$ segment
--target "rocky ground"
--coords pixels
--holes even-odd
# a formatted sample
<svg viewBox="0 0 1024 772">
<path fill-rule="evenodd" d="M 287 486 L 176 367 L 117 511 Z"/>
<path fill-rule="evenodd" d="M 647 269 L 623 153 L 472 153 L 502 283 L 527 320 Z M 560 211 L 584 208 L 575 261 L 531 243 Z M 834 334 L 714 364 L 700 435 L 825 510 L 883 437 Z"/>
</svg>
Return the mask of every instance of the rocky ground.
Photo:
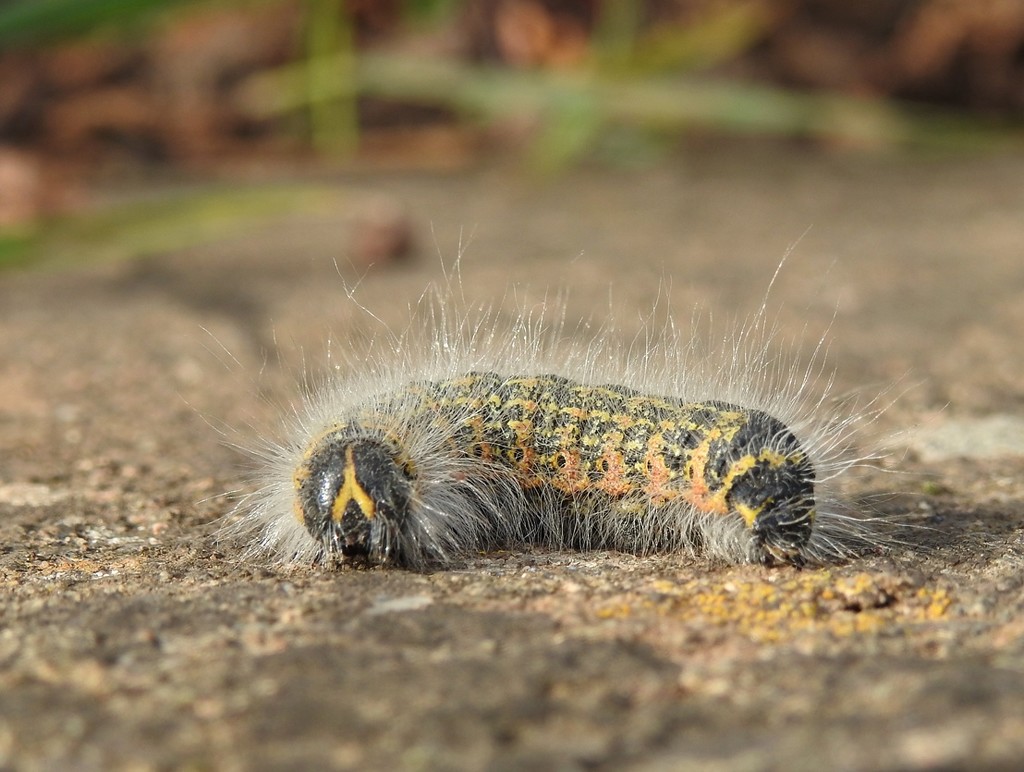
<svg viewBox="0 0 1024 772">
<path fill-rule="evenodd" d="M 308 768 L 455 769 L 894 769 L 1010 767 L 1024 756 L 1024 391 L 1024 188 L 1024 157 L 922 158 L 828 155 L 769 147 L 707 147 L 645 172 L 582 171 L 542 183 L 500 166 L 470 173 L 340 176 L 338 210 L 269 218 L 264 228 L 219 243 L 124 261 L 4 275 L 0 287 L 0 767 L 32 769 Z M 392 325 L 464 243 L 462 290 L 472 300 L 505 302 L 509 286 L 569 287 L 569 320 L 603 313 L 611 290 L 629 327 L 670 287 L 674 311 L 687 324 L 693 306 L 712 310 L 717 325 L 756 312 L 781 255 L 804 234 L 769 296 L 783 335 L 830 336 L 827 363 L 836 368 L 835 393 L 880 393 L 896 400 L 870 430 L 893 448 L 885 468 L 856 478 L 849 495 L 909 524 L 901 544 L 827 568 L 728 567 L 698 558 L 532 550 L 475 556 L 456 569 L 429 573 L 271 565 L 241 558 L 240 546 L 215 540 L 211 523 L 232 508 L 226 493 L 251 490 L 243 455 L 232 448 L 274 431 L 277 413 L 299 394 L 295 372 L 319 367 L 329 334 L 338 347 L 366 317 L 344 293 L 361 276 L 359 300 Z M 347 267 L 356 210 L 383 197 L 407 208 L 418 245 L 412 257 L 366 270 Z"/>
</svg>

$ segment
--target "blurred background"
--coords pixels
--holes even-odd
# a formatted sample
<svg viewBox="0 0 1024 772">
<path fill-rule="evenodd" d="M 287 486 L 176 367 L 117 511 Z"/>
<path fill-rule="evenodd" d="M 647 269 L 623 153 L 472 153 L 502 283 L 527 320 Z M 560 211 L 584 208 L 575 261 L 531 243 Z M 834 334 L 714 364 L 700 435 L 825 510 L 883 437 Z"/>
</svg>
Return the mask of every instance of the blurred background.
<svg viewBox="0 0 1024 772">
<path fill-rule="evenodd" d="M 1022 146 L 1024 107 L 1024 2 L 1005 0 L 410 0 L 0 0 L 0 265 L 9 266 L 177 248 L 244 228 L 275 213 L 324 204 L 323 193 L 308 181 L 317 175 L 388 170 L 454 172 L 499 162 L 509 174 L 546 179 L 580 167 L 647 170 L 719 142 L 775 142 L 823 153 L 991 153 Z M 358 264 L 388 260 L 408 252 L 412 237 L 400 207 L 383 200 L 355 231 L 349 253 Z M 281 178 L 304 181 L 282 191 Z"/>
</svg>

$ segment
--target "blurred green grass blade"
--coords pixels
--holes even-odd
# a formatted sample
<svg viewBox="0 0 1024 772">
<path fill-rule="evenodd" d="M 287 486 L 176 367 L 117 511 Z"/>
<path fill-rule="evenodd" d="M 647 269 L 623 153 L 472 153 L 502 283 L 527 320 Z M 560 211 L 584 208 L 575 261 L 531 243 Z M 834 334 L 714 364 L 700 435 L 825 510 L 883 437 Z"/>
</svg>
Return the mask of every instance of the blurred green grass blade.
<svg viewBox="0 0 1024 772">
<path fill-rule="evenodd" d="M 1024 136 L 1019 126 L 1002 125 L 969 116 L 886 101 L 691 76 L 601 78 L 593 73 L 527 72 L 480 67 L 448 60 L 387 54 L 366 54 L 359 58 L 355 82 L 334 82 L 316 93 L 305 92 L 305 98 L 328 100 L 357 93 L 445 106 L 484 121 L 535 116 L 544 131 L 544 119 L 567 120 L 574 111 L 588 124 L 575 130 L 563 125 L 554 128 L 543 141 L 553 143 L 540 157 L 573 159 L 579 154 L 567 142 L 592 143 L 595 127 L 617 124 L 677 134 L 695 127 L 725 133 L 803 137 L 873 146 L 893 146 L 942 149 L 993 149 L 1023 146 Z M 306 109 L 306 105 L 296 100 L 302 69 L 292 66 L 254 76 L 241 92 L 240 109 L 264 117 Z"/>
<path fill-rule="evenodd" d="M 551 173 L 565 168 L 578 161 L 593 148 L 600 136 L 606 120 L 599 104 L 588 91 L 580 89 L 572 92 L 564 93 L 562 97 L 550 102 L 541 123 L 541 130 L 530 148 L 530 158 L 535 169 L 542 173 Z"/>
<path fill-rule="evenodd" d="M 30 247 L 33 237 L 30 233 L 12 232 L 6 232 L 0 229 L 0 270 L 17 267 L 25 264 L 31 260 L 31 251 Z"/>
<path fill-rule="evenodd" d="M 405 23 L 419 24 L 424 23 L 437 23 L 450 19 L 465 4 L 465 0 L 401 0 L 401 14 Z"/>
<path fill-rule="evenodd" d="M 602 4 L 593 42 L 596 63 L 602 73 L 614 76 L 622 75 L 633 76 L 691 72 L 739 57 L 765 35 L 771 24 L 771 12 L 758 2 L 728 4 L 717 10 L 712 8 L 686 24 L 654 24 L 645 30 L 640 7 L 632 3 L 609 3 Z"/>
<path fill-rule="evenodd" d="M 665 25 L 653 29 L 633 52 L 628 71 L 635 75 L 686 71 L 690 72 L 739 58 L 766 35 L 771 23 L 769 10 L 759 3 L 728 5 L 694 24 L 685 26 Z"/>
<path fill-rule="evenodd" d="M 94 212 L 50 220 L 31 231 L 0 231 L 0 269 L 75 264 L 106 260 L 129 259 L 188 248 L 246 235 L 271 226 L 281 218 L 297 214 L 333 214 L 344 211 L 349 193 L 336 187 L 289 185 L 246 189 L 208 190 L 172 196 L 161 200 L 113 206 Z"/>
<path fill-rule="evenodd" d="M 351 18 L 343 0 L 306 0 L 307 92 L 314 95 L 330 87 L 335 82 L 352 82 L 355 65 L 355 41 Z M 308 109 L 312 142 L 315 149 L 327 156 L 350 157 L 358 147 L 358 122 L 354 93 L 331 100 L 309 99 Z"/>
<path fill-rule="evenodd" d="M 196 1 L 192 0 L 19 0 L 15 2 L 0 5 L 0 47 L 13 44 L 22 45 L 42 42 L 87 32 L 99 26 L 128 23 L 151 11 L 161 11 L 170 7 Z"/>
<path fill-rule="evenodd" d="M 641 18 L 642 10 L 638 3 L 618 3 L 606 2 L 599 4 L 596 27 L 593 34 L 593 52 L 601 69 L 606 72 L 629 71 L 634 59 L 641 27 Z"/>
</svg>

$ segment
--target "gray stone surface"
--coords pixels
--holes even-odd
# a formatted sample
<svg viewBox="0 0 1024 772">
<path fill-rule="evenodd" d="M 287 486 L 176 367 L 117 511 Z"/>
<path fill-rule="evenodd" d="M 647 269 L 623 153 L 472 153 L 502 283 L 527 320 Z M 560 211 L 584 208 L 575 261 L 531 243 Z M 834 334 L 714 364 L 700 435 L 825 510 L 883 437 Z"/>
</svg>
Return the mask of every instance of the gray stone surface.
<svg viewBox="0 0 1024 772">
<path fill-rule="evenodd" d="M 266 228 L 216 245 L 72 269 L 0 277 L 0 767 L 33 769 L 783 769 L 897 769 L 1010 767 L 1024 759 L 1024 461 L 1017 452 L 977 453 L 989 416 L 1024 418 L 1024 157 L 962 159 L 875 157 L 736 146 L 709 147 L 645 172 L 580 171 L 542 184 L 502 167 L 453 175 L 366 175 L 337 181 L 350 198 L 390 196 L 412 212 L 421 249 L 413 262 L 372 269 L 362 280 L 360 295 L 391 324 L 442 268 L 435 251 L 449 257 L 472 235 L 462 269 L 465 294 L 500 302 L 510 284 L 568 286 L 571 319 L 603 313 L 610 293 L 638 319 L 669 285 L 677 313 L 698 304 L 722 320 L 755 312 L 782 252 L 809 228 L 770 295 L 784 334 L 816 336 L 829 326 L 837 393 L 886 391 L 896 401 L 873 428 L 892 445 L 891 469 L 858 477 L 850 493 L 911 524 L 899 546 L 825 569 L 726 567 L 684 557 L 530 552 L 481 555 L 455 570 L 426 573 L 267 566 L 241 560 L 237 547 L 212 541 L 210 523 L 231 508 L 225 492 L 247 490 L 243 456 L 230 447 L 272 430 L 282 406 L 296 397 L 300 363 L 321 360 L 328 334 L 342 342 L 359 318 L 342 289 L 350 224 L 346 211 L 270 220 Z M 966 420 L 963 451 L 928 456 L 913 435 Z"/>
</svg>

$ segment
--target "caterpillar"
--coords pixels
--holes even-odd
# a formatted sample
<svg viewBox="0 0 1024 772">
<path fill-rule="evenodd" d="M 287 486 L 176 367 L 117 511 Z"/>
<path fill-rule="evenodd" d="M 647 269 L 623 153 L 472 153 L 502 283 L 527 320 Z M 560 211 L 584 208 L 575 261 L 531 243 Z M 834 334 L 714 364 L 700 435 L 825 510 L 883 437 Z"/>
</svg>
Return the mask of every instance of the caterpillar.
<svg viewBox="0 0 1024 772">
<path fill-rule="evenodd" d="M 422 295 L 404 332 L 382 331 L 363 348 L 344 351 L 345 366 L 313 387 L 285 425 L 286 441 L 268 441 L 254 452 L 261 462 L 257 489 L 237 507 L 241 515 L 228 532 L 248 538 L 251 553 L 268 553 L 283 561 L 380 564 L 418 569 L 448 565 L 477 552 L 532 544 L 564 549 L 611 549 L 643 554 L 672 550 L 705 555 L 732 563 L 801 564 L 834 560 L 878 541 L 870 517 L 861 516 L 837 494 L 835 481 L 854 467 L 872 464 L 878 456 L 856 454 L 854 439 L 879 413 L 874 400 L 865 407 L 830 401 L 828 381 L 816 397 L 813 388 L 824 372 L 824 335 L 802 369 L 768 322 L 764 304 L 738 334 L 710 353 L 701 349 L 698 337 L 669 325 L 656 336 L 648 328 L 623 349 L 607 327 L 564 334 L 564 318 L 543 304 L 539 312 L 519 311 L 509 324 L 490 311 L 459 312 L 451 287 Z"/>
</svg>

